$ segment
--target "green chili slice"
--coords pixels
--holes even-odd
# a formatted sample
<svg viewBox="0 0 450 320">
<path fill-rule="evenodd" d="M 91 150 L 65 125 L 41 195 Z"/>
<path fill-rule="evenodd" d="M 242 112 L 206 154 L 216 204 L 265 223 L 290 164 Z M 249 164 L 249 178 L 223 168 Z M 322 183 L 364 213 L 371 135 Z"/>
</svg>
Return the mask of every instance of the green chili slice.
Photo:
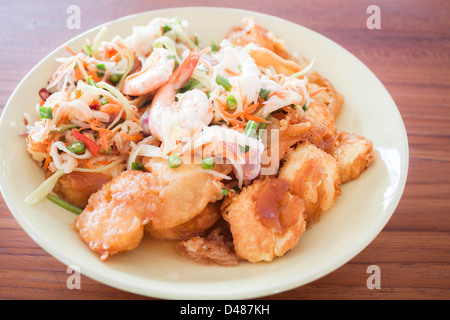
<svg viewBox="0 0 450 320">
<path fill-rule="evenodd" d="M 81 141 L 78 140 L 73 142 L 66 148 L 70 151 L 76 154 L 82 154 L 85 152 L 86 148 L 85 144 Z"/>
</svg>

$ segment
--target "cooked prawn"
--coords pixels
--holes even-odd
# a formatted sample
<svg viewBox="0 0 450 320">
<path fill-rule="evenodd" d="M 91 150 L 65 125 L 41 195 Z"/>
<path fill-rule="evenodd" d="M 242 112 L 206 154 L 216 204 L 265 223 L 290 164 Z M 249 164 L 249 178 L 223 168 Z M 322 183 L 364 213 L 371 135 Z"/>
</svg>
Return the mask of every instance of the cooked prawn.
<svg viewBox="0 0 450 320">
<path fill-rule="evenodd" d="M 126 77 L 122 90 L 123 93 L 128 95 L 135 96 L 144 95 L 157 89 L 167 81 L 171 75 L 175 66 L 175 62 L 172 52 L 163 48 L 155 48 L 146 60 L 141 70 Z"/>
<path fill-rule="evenodd" d="M 305 229 L 306 224 L 303 215 L 305 205 L 299 197 L 290 193 L 288 181 L 281 179 L 267 179 L 256 181 L 246 187 L 223 210 L 223 217 L 229 223 L 237 256 L 251 262 L 270 261 L 278 256 L 282 256 L 296 245 Z"/>
<path fill-rule="evenodd" d="M 176 91 L 183 87 L 191 76 L 200 58 L 200 56 L 193 49 L 170 77 L 168 81 L 158 90 L 152 102 L 148 119 L 149 128 L 153 136 L 164 142 L 172 138 L 169 131 L 164 129 L 164 125 L 170 123 L 172 128 L 176 127 L 188 130 L 190 134 L 196 125 L 200 123 L 207 125 L 211 122 L 213 116 L 213 112 L 205 93 L 197 89 L 191 90 L 180 96 L 178 102 L 176 101 Z"/>
</svg>

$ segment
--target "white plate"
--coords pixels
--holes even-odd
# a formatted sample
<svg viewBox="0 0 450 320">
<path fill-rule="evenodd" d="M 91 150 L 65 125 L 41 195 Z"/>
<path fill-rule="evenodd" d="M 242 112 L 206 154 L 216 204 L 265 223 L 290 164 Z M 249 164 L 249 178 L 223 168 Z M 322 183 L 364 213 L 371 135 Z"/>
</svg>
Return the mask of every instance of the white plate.
<svg viewBox="0 0 450 320">
<path fill-rule="evenodd" d="M 172 242 L 158 242 L 146 239 L 136 250 L 112 257 L 106 262 L 101 262 L 97 254 L 89 249 L 70 225 L 76 216 L 46 200 L 32 208 L 23 201 L 44 179 L 43 171 L 35 165 L 26 150 L 25 139 L 17 135 L 24 131 L 23 112 L 35 115 L 34 105 L 38 102 L 38 90 L 47 83 L 57 64 L 54 60 L 64 52 L 63 46 L 67 45 L 76 50 L 80 50 L 86 38 L 93 39 L 100 27 L 88 31 L 62 45 L 35 66 L 14 91 L 3 112 L 0 124 L 0 184 L 3 196 L 10 210 L 21 226 L 41 247 L 66 265 L 77 265 L 83 274 L 107 285 L 138 294 L 167 299 L 235 299 L 254 298 L 282 292 L 316 280 L 337 269 L 361 252 L 380 232 L 393 214 L 404 189 L 408 168 L 408 145 L 406 133 L 399 111 L 386 89 L 371 71 L 355 57 L 334 42 L 317 33 L 288 21 L 264 14 L 228 8 L 190 7 L 159 10 L 126 17 L 106 24 L 109 30 L 104 39 L 110 39 L 117 34 L 125 36 L 131 33 L 132 26 L 145 24 L 153 18 L 178 16 L 189 21 L 191 31 L 197 33 L 201 43 L 209 44 L 211 37 L 220 40 L 232 26 L 239 25 L 244 16 L 250 15 L 269 30 L 282 37 L 292 51 L 298 51 L 309 59 L 316 58 L 315 69 L 328 78 L 345 98 L 343 110 L 336 123 L 339 129 L 361 134 L 373 140 L 376 156 L 373 165 L 356 180 L 343 186 L 341 196 L 334 207 L 324 215 L 320 222 L 304 233 L 297 246 L 284 256 L 269 263 L 242 263 L 236 267 L 204 266 L 185 260 L 178 255 Z"/>
</svg>

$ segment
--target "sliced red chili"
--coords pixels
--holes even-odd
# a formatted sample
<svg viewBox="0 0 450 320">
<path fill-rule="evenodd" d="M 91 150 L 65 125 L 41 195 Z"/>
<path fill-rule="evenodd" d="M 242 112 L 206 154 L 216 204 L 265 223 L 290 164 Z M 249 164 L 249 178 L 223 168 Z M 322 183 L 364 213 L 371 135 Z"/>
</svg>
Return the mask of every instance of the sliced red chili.
<svg viewBox="0 0 450 320">
<path fill-rule="evenodd" d="M 73 129 L 72 132 L 75 137 L 75 138 L 84 143 L 87 149 L 95 156 L 100 149 L 100 147 L 93 141 L 77 131 L 76 129 Z"/>
</svg>

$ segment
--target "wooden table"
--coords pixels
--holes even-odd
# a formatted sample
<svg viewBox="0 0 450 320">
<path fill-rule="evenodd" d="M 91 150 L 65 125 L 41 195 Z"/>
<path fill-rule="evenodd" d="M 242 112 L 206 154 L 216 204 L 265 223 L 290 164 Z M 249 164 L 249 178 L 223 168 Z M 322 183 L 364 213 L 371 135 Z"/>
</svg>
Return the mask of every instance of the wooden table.
<svg viewBox="0 0 450 320">
<path fill-rule="evenodd" d="M 375 240 L 356 257 L 334 272 L 305 286 L 264 298 L 276 299 L 450 299 L 450 294 L 450 200 L 450 93 L 450 2 L 443 0 L 424 1 L 414 0 L 375 0 L 381 11 L 381 29 L 370 30 L 365 24 L 370 15 L 365 11 L 372 2 L 347 0 L 319 1 L 276 1 L 260 0 L 242 1 L 230 0 L 226 1 L 208 0 L 204 1 L 189 1 L 190 5 L 213 5 L 242 8 L 270 14 L 301 24 L 326 36 L 346 48 L 368 66 L 385 85 L 400 109 L 408 135 L 410 150 L 410 169 L 404 194 L 392 218 Z M 0 3 L 1 38 L 0 65 L 0 108 L 4 107 L 13 90 L 32 67 L 58 45 L 92 27 L 125 15 L 166 7 L 186 6 L 186 1 L 86 1 L 39 1 L 2 1 Z M 82 290 L 69 290 L 66 286 L 67 275 L 65 266 L 43 250 L 22 230 L 0 197 L 0 299 L 149 299 L 109 287 L 82 276 Z M 66 26 L 66 8 L 75 3 L 81 8 L 81 30 L 69 30 Z M 379 265 L 381 272 L 381 289 L 369 290 L 366 285 L 368 275 L 366 271 L 369 265 Z"/>
</svg>

